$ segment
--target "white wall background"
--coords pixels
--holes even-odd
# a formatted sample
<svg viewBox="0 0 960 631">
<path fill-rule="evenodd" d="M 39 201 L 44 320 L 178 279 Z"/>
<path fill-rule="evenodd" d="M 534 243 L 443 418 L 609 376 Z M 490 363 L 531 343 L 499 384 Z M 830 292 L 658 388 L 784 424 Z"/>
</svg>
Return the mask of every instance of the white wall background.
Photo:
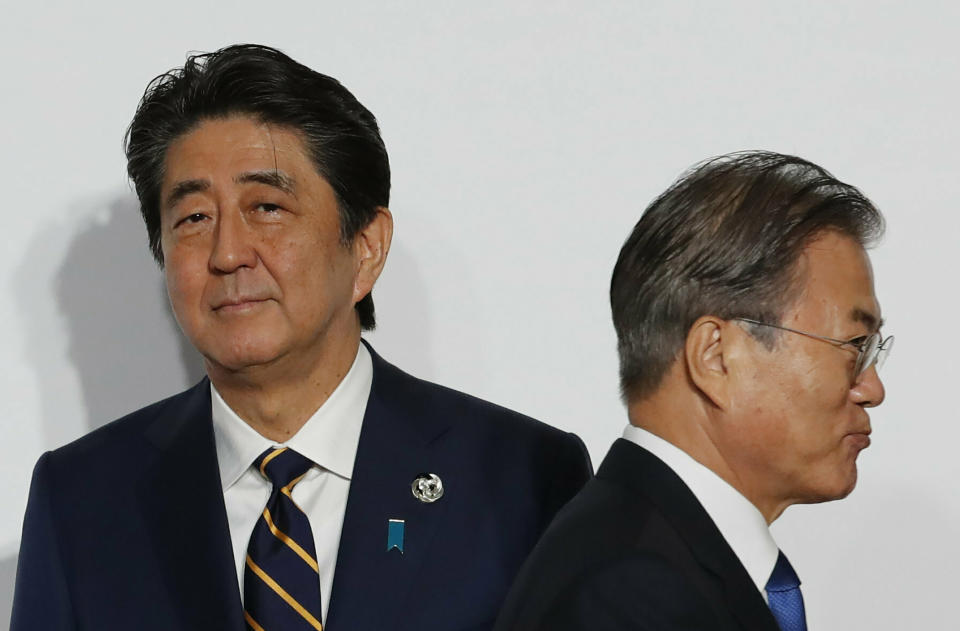
<svg viewBox="0 0 960 631">
<path fill-rule="evenodd" d="M 120 140 L 149 78 L 183 62 L 185 53 L 246 41 L 274 44 L 313 68 L 340 78 L 380 119 L 394 170 L 395 246 L 376 295 L 381 328 L 370 338 L 382 354 L 415 374 L 479 395 L 581 434 L 597 464 L 626 421 L 616 392 L 616 359 L 605 294 L 618 248 L 647 203 L 689 164 L 708 156 L 743 148 L 767 148 L 808 157 L 862 188 L 886 213 L 888 238 L 873 254 L 880 298 L 897 346 L 885 372 L 888 401 L 874 413 L 874 446 L 862 455 L 860 487 L 845 502 L 789 509 L 774 530 L 803 578 L 812 630 L 944 629 L 956 597 L 960 506 L 956 393 L 958 196 L 958 9 L 947 3 L 830 2 L 624 3 L 237 2 L 206 6 L 194 0 L 46 4 L 4 1 L 0 29 L 0 175 L 3 192 L 0 323 L 0 426 L 7 449 L 0 463 L 0 501 L 7 508 L 0 522 L 0 625 L 7 620 L 29 476 L 36 457 L 130 410 L 184 388 L 201 374 L 195 355 L 181 341 L 170 318 L 125 172 Z"/>
</svg>

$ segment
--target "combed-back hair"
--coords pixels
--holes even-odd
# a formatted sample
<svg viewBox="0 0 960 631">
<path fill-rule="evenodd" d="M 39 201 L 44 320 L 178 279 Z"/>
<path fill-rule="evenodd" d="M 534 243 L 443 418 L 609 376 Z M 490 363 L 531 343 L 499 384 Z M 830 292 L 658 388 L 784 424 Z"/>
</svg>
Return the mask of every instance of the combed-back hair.
<svg viewBox="0 0 960 631">
<path fill-rule="evenodd" d="M 832 230 L 852 238 L 866 249 L 882 236 L 885 222 L 876 207 L 856 188 L 840 181 L 824 169 L 799 157 L 764 151 L 743 151 L 713 158 L 692 167 L 649 205 L 623 245 L 613 272 L 610 291 L 612 314 L 618 340 L 621 394 L 626 402 L 641 399 L 655 391 L 683 348 L 691 325 L 706 314 L 726 319 L 741 317 L 777 324 L 803 288 L 797 264 L 804 247 L 817 236 Z M 771 348 L 776 342 L 777 332 L 767 327 L 755 327 L 750 332 Z"/>
<path fill-rule="evenodd" d="M 377 208 L 389 206 L 390 172 L 388 157 L 375 117 L 337 80 L 314 71 L 272 47 L 244 44 L 226 47 L 211 53 L 189 55 L 184 66 L 159 75 L 149 84 L 124 138 L 128 173 L 135 186 L 148 234 L 149 247 L 158 263 L 164 265 L 160 239 L 160 200 L 166 153 L 171 143 L 207 120 L 239 115 L 251 117 L 259 122 L 290 128 L 300 135 L 319 174 L 327 180 L 337 196 L 341 241 L 346 246 L 377 215 Z M 369 294 L 356 305 L 362 329 L 375 327 L 374 299 Z"/>
</svg>

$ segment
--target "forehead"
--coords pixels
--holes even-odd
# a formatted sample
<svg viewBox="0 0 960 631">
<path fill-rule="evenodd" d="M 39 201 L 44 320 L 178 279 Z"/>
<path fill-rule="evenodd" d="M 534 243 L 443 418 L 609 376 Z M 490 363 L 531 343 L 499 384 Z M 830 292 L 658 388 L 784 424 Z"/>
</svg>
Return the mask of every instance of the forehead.
<svg viewBox="0 0 960 631">
<path fill-rule="evenodd" d="M 167 191 L 175 182 L 193 179 L 214 179 L 218 176 L 258 170 L 282 170 L 294 176 L 310 173 L 316 174 L 303 142 L 297 132 L 289 128 L 261 122 L 246 116 L 232 117 L 205 120 L 188 132 L 171 143 L 166 152 L 163 185 L 163 190 Z"/>
<path fill-rule="evenodd" d="M 803 250 L 798 266 L 803 284 L 803 289 L 795 305 L 795 316 L 797 320 L 818 321 L 824 324 L 842 327 L 852 322 L 860 322 L 872 330 L 878 328 L 881 321 L 881 310 L 875 294 L 873 271 L 868 255 L 862 246 L 853 238 L 834 231 L 830 231 L 816 237 Z"/>
</svg>

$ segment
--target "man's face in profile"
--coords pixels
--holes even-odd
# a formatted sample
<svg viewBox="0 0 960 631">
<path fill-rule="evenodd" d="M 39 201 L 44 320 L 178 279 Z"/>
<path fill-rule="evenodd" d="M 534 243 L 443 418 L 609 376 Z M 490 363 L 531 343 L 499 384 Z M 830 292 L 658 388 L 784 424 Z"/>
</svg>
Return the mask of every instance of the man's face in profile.
<svg viewBox="0 0 960 631">
<path fill-rule="evenodd" d="M 738 460 L 736 470 L 747 473 L 749 486 L 759 490 L 762 496 L 794 503 L 823 501 L 844 497 L 853 489 L 857 478 L 856 460 L 860 451 L 869 445 L 870 421 L 867 408 L 881 404 L 885 393 L 874 366 L 859 375 L 853 374 L 858 354 L 854 348 L 783 331 L 771 350 L 751 336 L 737 388 L 736 408 L 730 416 L 737 425 L 726 429 L 724 441 L 730 443 L 723 452 Z M 872 270 L 865 251 L 855 240 L 832 231 L 815 238 L 805 249 L 798 264 L 802 291 L 792 306 L 787 308 L 780 325 L 844 341 L 875 332 L 881 322 L 879 305 L 874 294 Z"/>
<path fill-rule="evenodd" d="M 310 366 L 321 357 L 328 337 L 355 326 L 354 295 L 357 265 L 354 249 L 341 243 L 337 201 L 331 186 L 318 174 L 298 134 L 290 129 L 265 124 L 244 116 L 206 120 L 171 144 L 167 152 L 161 194 L 161 238 L 167 288 L 174 313 L 183 331 L 209 363 L 232 371 L 279 362 L 292 367 Z"/>
</svg>

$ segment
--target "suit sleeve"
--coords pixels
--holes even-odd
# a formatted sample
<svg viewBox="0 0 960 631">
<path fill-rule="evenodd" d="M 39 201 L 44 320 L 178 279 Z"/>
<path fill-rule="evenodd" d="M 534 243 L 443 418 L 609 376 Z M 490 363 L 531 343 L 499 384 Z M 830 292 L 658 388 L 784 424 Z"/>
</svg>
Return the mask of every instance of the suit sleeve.
<svg viewBox="0 0 960 631">
<path fill-rule="evenodd" d="M 699 631 L 725 628 L 712 611 L 706 599 L 678 572 L 664 560 L 650 555 L 639 555 L 591 572 L 562 592 L 547 609 L 537 628 L 542 631 Z"/>
<path fill-rule="evenodd" d="M 50 483 L 50 454 L 46 453 L 39 460 L 34 470 L 24 522 L 17 571 L 11 619 L 11 631 L 25 631 L 39 629 L 55 631 L 74 630 L 72 611 L 67 583 L 64 575 L 56 526 L 51 504 Z"/>
</svg>

